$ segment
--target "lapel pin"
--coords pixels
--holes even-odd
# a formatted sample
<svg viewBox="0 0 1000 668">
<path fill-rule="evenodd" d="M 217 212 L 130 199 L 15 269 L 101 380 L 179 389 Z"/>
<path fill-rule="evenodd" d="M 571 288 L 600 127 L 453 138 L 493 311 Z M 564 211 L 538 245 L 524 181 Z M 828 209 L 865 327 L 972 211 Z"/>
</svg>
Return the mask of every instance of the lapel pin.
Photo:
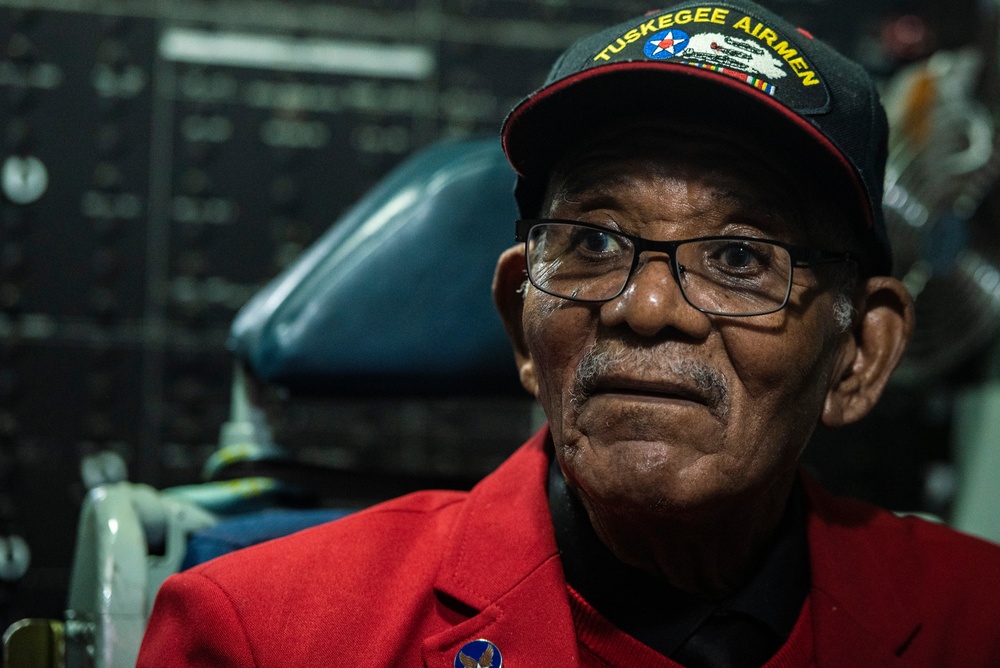
<svg viewBox="0 0 1000 668">
<path fill-rule="evenodd" d="M 453 668 L 502 668 L 502 657 L 498 648 L 491 641 L 480 639 L 468 643 L 462 647 L 456 656 Z"/>
</svg>

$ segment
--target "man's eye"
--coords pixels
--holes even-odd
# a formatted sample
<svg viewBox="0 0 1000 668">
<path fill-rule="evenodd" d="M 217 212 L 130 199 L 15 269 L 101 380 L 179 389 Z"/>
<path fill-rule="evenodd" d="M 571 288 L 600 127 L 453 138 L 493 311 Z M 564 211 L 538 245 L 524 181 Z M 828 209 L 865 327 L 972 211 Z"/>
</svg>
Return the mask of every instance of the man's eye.
<svg viewBox="0 0 1000 668">
<path fill-rule="evenodd" d="M 761 259 L 749 246 L 742 244 L 731 244 L 722 250 L 720 254 L 720 259 L 727 267 L 745 269 L 760 263 Z"/>
<path fill-rule="evenodd" d="M 730 272 L 738 272 L 742 274 L 768 270 L 773 262 L 773 249 L 767 244 L 730 240 L 709 245 L 710 250 L 706 257 L 718 270 Z"/>
<path fill-rule="evenodd" d="M 591 230 L 580 231 L 577 245 L 581 250 L 591 253 L 599 254 L 614 253 L 621 250 L 621 245 L 615 237 L 609 234 Z"/>
</svg>

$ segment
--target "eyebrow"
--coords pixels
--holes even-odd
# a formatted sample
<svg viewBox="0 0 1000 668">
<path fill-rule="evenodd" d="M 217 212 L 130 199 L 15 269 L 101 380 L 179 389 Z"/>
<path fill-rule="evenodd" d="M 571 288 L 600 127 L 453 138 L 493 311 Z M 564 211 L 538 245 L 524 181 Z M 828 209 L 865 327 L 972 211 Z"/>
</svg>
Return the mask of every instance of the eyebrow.
<svg viewBox="0 0 1000 668">
<path fill-rule="evenodd" d="M 549 203 L 550 207 L 561 202 L 565 202 L 587 206 L 593 208 L 610 208 L 622 205 L 622 199 L 612 194 L 618 185 L 626 185 L 633 179 L 614 172 L 610 173 L 594 172 L 586 175 L 574 174 L 570 176 L 564 176 L 554 184 L 550 184 Z"/>
</svg>

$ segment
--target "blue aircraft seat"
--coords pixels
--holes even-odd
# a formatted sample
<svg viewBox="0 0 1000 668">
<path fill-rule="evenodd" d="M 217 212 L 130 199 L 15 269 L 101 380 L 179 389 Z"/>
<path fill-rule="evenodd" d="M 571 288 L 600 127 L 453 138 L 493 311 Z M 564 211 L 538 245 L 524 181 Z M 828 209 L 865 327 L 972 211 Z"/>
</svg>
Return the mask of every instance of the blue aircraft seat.
<svg viewBox="0 0 1000 668">
<path fill-rule="evenodd" d="M 494 393 L 520 390 L 503 326 L 493 306 L 489 287 L 498 254 L 514 243 L 513 222 L 518 216 L 512 192 L 514 177 L 495 139 L 444 143 L 431 146 L 403 163 L 341 218 L 292 265 L 251 299 L 235 318 L 227 347 L 265 383 L 280 385 L 294 392 L 396 395 Z"/>
</svg>

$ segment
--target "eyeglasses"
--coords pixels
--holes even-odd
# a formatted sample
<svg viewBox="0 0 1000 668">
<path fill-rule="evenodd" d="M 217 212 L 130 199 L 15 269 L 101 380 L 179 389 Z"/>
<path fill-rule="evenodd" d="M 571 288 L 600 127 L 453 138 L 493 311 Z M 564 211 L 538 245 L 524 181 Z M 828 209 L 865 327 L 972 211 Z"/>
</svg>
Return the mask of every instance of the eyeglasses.
<svg viewBox="0 0 1000 668">
<path fill-rule="evenodd" d="M 529 279 L 536 288 L 551 295 L 580 302 L 604 302 L 615 298 L 623 292 L 639 264 L 640 253 L 661 252 L 669 257 L 673 275 L 686 301 L 697 310 L 709 314 L 740 317 L 770 314 L 785 308 L 790 294 L 794 269 L 829 263 L 854 261 L 849 253 L 814 250 L 765 239 L 740 236 L 713 236 L 673 241 L 653 241 L 589 223 L 551 219 L 517 220 L 516 239 L 525 243 Z"/>
</svg>

